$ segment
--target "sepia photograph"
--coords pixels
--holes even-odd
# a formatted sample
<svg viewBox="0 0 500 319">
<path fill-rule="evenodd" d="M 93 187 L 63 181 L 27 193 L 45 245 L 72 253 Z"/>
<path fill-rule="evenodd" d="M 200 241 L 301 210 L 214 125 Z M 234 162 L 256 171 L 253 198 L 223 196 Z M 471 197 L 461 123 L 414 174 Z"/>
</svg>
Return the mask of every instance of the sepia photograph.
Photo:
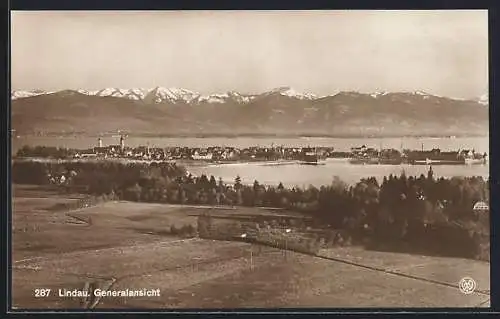
<svg viewBox="0 0 500 319">
<path fill-rule="evenodd" d="M 488 10 L 440 10 L 180 11 L 11 11 L 11 96 L 10 115 L 12 213 L 11 217 L 11 310 L 184 310 L 390 308 L 490 308 L 490 218 Z"/>
</svg>

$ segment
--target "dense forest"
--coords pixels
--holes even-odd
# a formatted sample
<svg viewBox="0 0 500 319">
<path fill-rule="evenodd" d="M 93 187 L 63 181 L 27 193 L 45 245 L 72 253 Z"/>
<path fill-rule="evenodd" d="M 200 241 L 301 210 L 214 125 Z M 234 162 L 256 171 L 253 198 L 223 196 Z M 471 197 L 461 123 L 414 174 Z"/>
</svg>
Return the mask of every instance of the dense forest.
<svg viewBox="0 0 500 319">
<path fill-rule="evenodd" d="M 74 156 L 79 151 L 76 149 L 47 146 L 33 146 L 25 145 L 19 149 L 14 156 L 17 157 L 30 157 L 51 158 L 62 159 Z"/>
<path fill-rule="evenodd" d="M 239 176 L 229 185 L 221 179 L 203 175 L 196 177 L 188 174 L 184 168 L 173 163 L 129 163 L 105 161 L 93 162 L 54 162 L 14 161 L 12 173 L 13 183 L 26 184 L 54 184 L 68 191 L 77 191 L 92 195 L 102 195 L 124 200 L 165 203 L 211 205 L 263 206 L 284 208 L 312 215 L 316 221 L 331 228 L 348 230 L 354 234 L 369 234 L 379 242 L 393 243 L 403 241 L 434 245 L 447 244 L 463 249 L 471 234 L 460 242 L 450 239 L 460 235 L 454 235 L 447 239 L 441 230 L 436 230 L 437 226 L 465 225 L 466 229 L 478 233 L 489 234 L 489 220 L 480 219 L 473 209 L 475 203 L 479 201 L 489 202 L 489 182 L 480 177 L 435 178 L 431 169 L 428 174 L 417 177 L 404 175 L 384 177 L 381 184 L 373 177 L 363 179 L 351 187 L 337 178 L 328 186 L 302 188 L 298 187 L 286 188 L 281 183 L 277 186 L 261 185 L 257 180 L 251 185 L 243 185 Z"/>
</svg>

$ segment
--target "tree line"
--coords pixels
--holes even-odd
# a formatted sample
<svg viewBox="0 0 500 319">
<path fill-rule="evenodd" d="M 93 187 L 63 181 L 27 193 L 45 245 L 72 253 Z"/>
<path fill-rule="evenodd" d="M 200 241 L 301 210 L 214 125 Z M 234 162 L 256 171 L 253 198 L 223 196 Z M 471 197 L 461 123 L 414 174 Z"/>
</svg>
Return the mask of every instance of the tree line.
<svg viewBox="0 0 500 319">
<path fill-rule="evenodd" d="M 56 147 L 48 146 L 39 146 L 41 145 L 33 146 L 25 145 L 16 152 L 15 157 L 30 157 L 51 158 L 62 159 L 72 157 L 79 152 L 78 150 L 69 148 Z"/>
</svg>

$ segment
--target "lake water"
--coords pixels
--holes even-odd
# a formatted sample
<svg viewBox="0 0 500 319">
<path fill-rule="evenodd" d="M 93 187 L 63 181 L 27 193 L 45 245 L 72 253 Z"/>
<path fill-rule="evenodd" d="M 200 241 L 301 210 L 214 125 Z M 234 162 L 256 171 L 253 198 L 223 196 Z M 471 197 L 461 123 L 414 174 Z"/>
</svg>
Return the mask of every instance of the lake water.
<svg viewBox="0 0 500 319">
<path fill-rule="evenodd" d="M 399 176 L 404 169 L 407 176 L 420 176 L 420 174 L 428 175 L 429 166 L 425 165 L 356 165 L 350 164 L 346 159 L 328 159 L 325 165 L 302 165 L 298 164 L 282 165 L 272 165 L 260 163 L 246 163 L 198 166 L 188 167 L 189 172 L 195 175 L 205 174 L 220 177 L 227 182 L 232 182 L 238 174 L 244 183 L 251 184 L 254 180 L 258 180 L 261 184 L 276 185 L 281 182 L 286 186 L 306 186 L 313 185 L 317 187 L 330 184 L 335 175 L 348 184 L 354 184 L 364 177 L 375 177 L 381 182 L 384 176 L 392 174 Z M 486 180 L 489 176 L 489 165 L 436 165 L 432 167 L 435 177 L 470 176 L 481 176 Z"/>
<path fill-rule="evenodd" d="M 252 183 L 255 179 L 264 184 L 276 185 L 280 182 L 288 186 L 304 186 L 313 185 L 318 186 L 330 184 L 335 175 L 349 184 L 357 183 L 361 178 L 373 176 L 380 180 L 391 173 L 399 175 L 404 169 L 407 176 L 418 176 L 422 174 L 427 174 L 429 167 L 425 165 L 353 165 L 342 159 L 329 159 L 325 165 L 314 166 L 293 164 L 287 165 L 271 165 L 263 163 L 244 163 L 198 166 L 188 167 L 189 171 L 195 175 L 205 174 L 223 178 L 227 182 L 233 181 L 238 174 L 244 183 Z M 489 152 L 489 137 L 446 138 L 364 138 L 217 138 L 147 138 L 129 137 L 126 141 L 127 146 L 139 146 L 148 144 L 153 147 L 186 146 L 191 147 L 222 146 L 232 146 L 239 147 L 280 145 L 291 146 L 326 146 L 333 147 L 339 151 L 348 151 L 351 147 L 365 145 L 369 147 L 400 148 L 420 149 L 423 143 L 424 149 L 439 148 L 443 150 L 474 149 L 478 152 Z M 22 145 L 39 145 L 76 148 L 89 148 L 96 145 L 96 138 L 83 137 L 75 138 L 66 137 L 62 138 L 49 138 L 38 137 L 34 138 L 13 138 L 12 150 L 14 154 Z M 481 176 L 485 179 L 489 177 L 489 165 L 434 165 L 433 169 L 435 177 L 468 176 Z M 118 144 L 120 137 L 103 137 L 103 145 Z"/>
</svg>

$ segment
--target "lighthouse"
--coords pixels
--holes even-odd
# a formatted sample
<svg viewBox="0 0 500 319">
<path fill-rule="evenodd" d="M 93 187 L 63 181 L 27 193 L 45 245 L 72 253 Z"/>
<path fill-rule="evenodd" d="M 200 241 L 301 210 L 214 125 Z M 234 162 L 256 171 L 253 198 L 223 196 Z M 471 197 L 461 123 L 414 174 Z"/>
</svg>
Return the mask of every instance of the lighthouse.
<svg viewBox="0 0 500 319">
<path fill-rule="evenodd" d="M 120 147 L 122 152 L 124 151 L 125 145 L 125 141 L 123 135 L 121 135 L 120 138 Z"/>
<path fill-rule="evenodd" d="M 102 140 L 100 137 L 98 138 L 97 147 L 102 148 Z"/>
</svg>

